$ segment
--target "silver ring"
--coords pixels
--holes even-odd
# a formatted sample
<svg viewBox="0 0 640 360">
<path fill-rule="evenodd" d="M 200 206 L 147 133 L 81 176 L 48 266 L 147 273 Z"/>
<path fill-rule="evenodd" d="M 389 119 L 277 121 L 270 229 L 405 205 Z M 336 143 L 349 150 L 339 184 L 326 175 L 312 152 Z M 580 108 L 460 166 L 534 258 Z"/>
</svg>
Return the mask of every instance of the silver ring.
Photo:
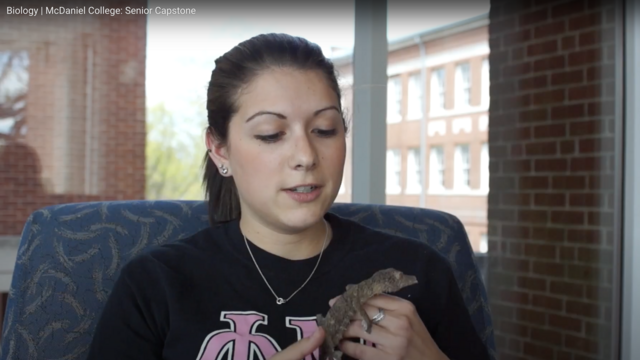
<svg viewBox="0 0 640 360">
<path fill-rule="evenodd" d="M 385 315 L 384 311 L 383 309 L 379 309 L 379 311 L 371 320 L 373 324 L 377 324 L 381 322 L 384 319 Z"/>
</svg>

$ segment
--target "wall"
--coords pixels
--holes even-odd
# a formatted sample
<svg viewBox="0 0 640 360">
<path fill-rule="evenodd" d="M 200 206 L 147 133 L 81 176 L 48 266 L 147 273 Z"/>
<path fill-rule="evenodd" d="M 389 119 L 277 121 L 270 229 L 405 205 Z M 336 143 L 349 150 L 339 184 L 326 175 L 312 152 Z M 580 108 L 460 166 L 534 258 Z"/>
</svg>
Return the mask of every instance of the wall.
<svg viewBox="0 0 640 360">
<path fill-rule="evenodd" d="M 6 14 L 4 10 L 0 16 L 0 54 L 27 52 L 29 61 L 25 116 L 26 134 L 0 135 L 0 236 L 19 236 L 25 221 L 31 212 L 48 205 L 79 201 L 140 199 L 144 197 L 145 171 L 145 72 L 146 16 L 72 15 L 53 15 L 33 17 Z M 145 6 L 147 1 L 105 2 L 100 5 L 111 6 Z"/>
<path fill-rule="evenodd" d="M 424 43 L 427 61 L 432 63 L 426 69 L 426 75 L 424 101 L 426 100 L 427 122 L 442 122 L 446 123 L 444 133 L 435 133 L 426 137 L 427 148 L 425 166 L 427 171 L 422 183 L 423 190 L 428 191 L 429 183 L 429 147 L 437 145 L 443 146 L 445 154 L 445 170 L 444 174 L 446 193 L 431 193 L 426 196 L 425 207 L 449 212 L 459 217 L 465 226 L 474 250 L 479 251 L 481 236 L 487 233 L 487 200 L 486 191 L 480 191 L 480 146 L 487 141 L 488 135 L 487 129 L 482 127 L 480 118 L 488 115 L 488 105 L 482 104 L 481 93 L 483 87 L 490 85 L 481 83 L 481 72 L 482 60 L 488 56 L 488 27 L 484 25 L 472 29 L 429 40 Z M 391 76 L 398 76 L 402 82 L 401 122 L 387 124 L 387 148 L 401 150 L 401 170 L 400 181 L 403 191 L 399 194 L 387 194 L 386 203 L 392 205 L 419 207 L 420 203 L 420 194 L 406 193 L 408 152 L 410 148 L 420 148 L 420 120 L 408 119 L 408 86 L 410 74 L 420 73 L 419 61 L 420 55 L 418 46 L 414 45 L 389 52 L 388 67 Z M 457 143 L 470 145 L 470 183 L 471 191 L 452 191 L 454 179 L 454 149 Z M 471 107 L 463 110 L 455 104 L 454 80 L 455 66 L 462 61 L 470 63 L 471 81 Z M 431 69 L 446 68 L 445 85 L 445 113 L 430 114 L 430 83 Z M 350 63 L 338 66 L 339 73 L 344 82 L 344 106 L 350 110 L 352 102 L 351 84 L 352 68 Z M 337 202 L 349 202 L 351 190 L 351 138 L 348 138 L 348 150 L 345 168 L 345 191 L 337 197 Z M 471 121 L 471 128 L 467 131 L 454 132 L 453 124 L 456 119 L 469 117 Z M 347 115 L 351 118 L 353 112 L 349 111 Z"/>
<path fill-rule="evenodd" d="M 613 161 L 614 31 L 615 15 L 612 1 L 508 1 L 492 0 L 490 16 L 491 77 L 489 134 L 491 179 L 488 202 L 489 236 L 489 269 L 487 282 L 501 359 L 609 359 L 612 342 L 612 269 L 614 234 L 613 198 L 614 184 Z"/>
</svg>

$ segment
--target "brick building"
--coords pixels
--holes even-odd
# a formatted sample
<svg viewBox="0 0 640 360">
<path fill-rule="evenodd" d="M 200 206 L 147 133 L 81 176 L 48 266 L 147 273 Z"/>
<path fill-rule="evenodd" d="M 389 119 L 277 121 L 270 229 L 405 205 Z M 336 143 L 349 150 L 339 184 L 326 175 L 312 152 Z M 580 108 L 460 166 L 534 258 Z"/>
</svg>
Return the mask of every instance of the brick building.
<svg viewBox="0 0 640 360">
<path fill-rule="evenodd" d="M 622 79 L 616 77 L 618 55 L 615 50 L 621 39 L 616 37 L 614 29 L 622 22 L 616 15 L 616 1 L 508 1 L 492 0 L 489 31 L 491 74 L 489 135 L 491 176 L 488 202 L 489 240 L 489 260 L 488 285 L 497 337 L 503 359 L 613 359 L 611 350 L 617 346 L 614 306 L 615 273 L 614 248 L 621 238 L 616 232 L 616 210 L 620 205 L 614 194 L 618 186 L 616 161 L 621 155 L 621 147 L 614 143 L 615 136 L 621 134 L 622 117 L 614 111 L 615 90 Z"/>
<path fill-rule="evenodd" d="M 0 209 L 0 235 L 20 235 L 24 222 L 30 213 L 40 207 L 48 204 L 99 199 L 138 199 L 144 197 L 145 89 L 146 16 L 72 15 L 55 15 L 32 17 L 24 15 L 1 15 L 0 20 L 0 54 L 5 60 L 12 56 L 27 60 L 13 71 L 24 73 L 25 104 L 21 110 L 21 130 L 11 133 L 11 124 L 17 116 L 4 116 L 1 120 L 0 168 L 0 198 L 3 205 Z M 0 90 L 6 95 L 12 87 L 8 80 Z"/>
<path fill-rule="evenodd" d="M 495 328 L 499 359 L 611 359 L 616 340 L 615 315 L 615 245 L 620 242 L 615 211 L 621 205 L 616 199 L 616 162 L 622 152 L 614 140 L 621 130 L 621 117 L 614 110 L 615 89 L 621 79 L 616 79 L 617 44 L 615 3 L 595 0 L 492 1 L 490 14 L 419 34 L 427 57 L 420 62 L 420 49 L 413 37 L 391 43 L 388 57 L 387 142 L 387 204 L 420 206 L 420 189 L 426 189 L 425 206 L 453 213 L 463 221 L 475 251 L 487 252 L 489 268 L 485 277 Z M 352 78 L 351 55 L 334 59 L 343 78 L 345 106 L 350 107 Z M 426 101 L 425 179 L 419 178 L 420 101 Z M 337 201 L 351 201 L 351 157 L 349 152 L 344 183 Z M 427 78 L 420 78 L 422 68 Z"/>
<path fill-rule="evenodd" d="M 487 250 L 487 196 L 489 188 L 488 125 L 489 91 L 489 73 L 488 14 L 443 27 L 418 34 L 424 46 L 425 56 L 421 58 L 420 49 L 413 37 L 392 42 L 388 58 L 387 143 L 387 157 L 386 196 L 387 204 L 395 205 L 420 206 L 420 192 L 425 191 L 424 207 L 442 210 L 457 215 L 464 224 L 474 249 L 479 253 Z M 343 83 L 345 107 L 350 108 L 352 101 L 352 74 L 351 55 L 334 59 Z M 343 186 L 337 202 L 348 202 L 351 198 L 351 142 L 349 137 L 347 159 Z M 421 149 L 421 123 L 423 119 L 423 104 L 426 109 L 425 179 L 421 179 L 420 153 Z M 423 67 L 426 78 L 422 80 Z M 420 83 L 424 83 L 424 93 Z"/>
<path fill-rule="evenodd" d="M 146 16 L 72 15 L 57 15 L 30 17 L 26 15 L 6 15 L 4 8 L 0 20 L 0 87 L 0 293 L 8 291 L 20 234 L 29 215 L 41 207 L 63 203 L 102 200 L 142 199 L 145 195 L 145 83 Z M 122 6 L 122 2 L 105 1 L 91 5 Z M 146 1 L 127 1 L 130 6 L 144 6 Z M 4 307 L 0 295 L 0 325 Z M 26 6 L 25 2 L 7 5 Z"/>
</svg>

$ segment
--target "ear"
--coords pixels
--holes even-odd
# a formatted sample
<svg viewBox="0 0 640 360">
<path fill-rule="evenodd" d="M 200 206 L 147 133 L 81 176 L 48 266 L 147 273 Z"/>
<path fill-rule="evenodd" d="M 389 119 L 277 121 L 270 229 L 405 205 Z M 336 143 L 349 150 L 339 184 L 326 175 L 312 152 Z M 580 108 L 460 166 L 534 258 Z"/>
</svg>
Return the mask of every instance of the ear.
<svg viewBox="0 0 640 360">
<path fill-rule="evenodd" d="M 226 174 L 220 173 L 224 176 L 230 176 L 231 172 L 228 155 L 227 147 L 218 140 L 208 131 L 206 133 L 206 143 L 208 154 L 211 159 L 220 171 L 221 165 L 228 170 Z"/>
</svg>

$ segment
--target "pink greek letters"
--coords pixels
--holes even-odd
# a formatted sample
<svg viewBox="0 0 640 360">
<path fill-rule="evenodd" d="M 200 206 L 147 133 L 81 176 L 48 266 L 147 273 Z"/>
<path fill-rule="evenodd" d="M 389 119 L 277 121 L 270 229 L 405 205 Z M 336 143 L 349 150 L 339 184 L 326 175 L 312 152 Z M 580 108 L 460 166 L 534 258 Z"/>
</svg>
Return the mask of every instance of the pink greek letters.
<svg viewBox="0 0 640 360">
<path fill-rule="evenodd" d="M 299 318 L 293 317 L 286 317 L 286 327 L 297 329 L 297 340 L 304 338 L 310 337 L 316 330 L 318 326 L 317 325 L 316 317 L 303 317 Z M 319 350 L 315 350 L 313 354 L 316 360 L 319 356 Z M 313 360 L 310 354 L 302 360 Z"/>
<path fill-rule="evenodd" d="M 203 344 L 197 359 L 200 360 L 215 360 L 222 359 L 222 355 L 226 355 L 223 359 L 235 360 L 264 360 L 269 358 L 281 350 L 275 340 L 265 334 L 257 333 L 256 329 L 258 325 L 268 323 L 266 315 L 263 315 L 256 312 L 221 312 L 221 320 L 230 322 L 230 329 L 220 330 L 214 332 L 208 335 Z"/>
<path fill-rule="evenodd" d="M 196 360 L 267 360 L 282 349 L 270 335 L 257 332 L 257 326 L 262 325 L 268 325 L 268 316 L 257 312 L 251 311 L 247 312 L 222 312 L 219 320 L 229 322 L 229 328 L 211 332 L 205 339 Z M 298 340 L 309 337 L 317 330 L 317 322 L 315 317 L 286 317 L 286 327 L 295 329 Z M 313 359 L 311 354 L 300 360 L 312 360 L 319 356 L 319 350 L 315 350 Z M 360 343 L 369 346 L 376 345 L 360 339 Z"/>
</svg>

